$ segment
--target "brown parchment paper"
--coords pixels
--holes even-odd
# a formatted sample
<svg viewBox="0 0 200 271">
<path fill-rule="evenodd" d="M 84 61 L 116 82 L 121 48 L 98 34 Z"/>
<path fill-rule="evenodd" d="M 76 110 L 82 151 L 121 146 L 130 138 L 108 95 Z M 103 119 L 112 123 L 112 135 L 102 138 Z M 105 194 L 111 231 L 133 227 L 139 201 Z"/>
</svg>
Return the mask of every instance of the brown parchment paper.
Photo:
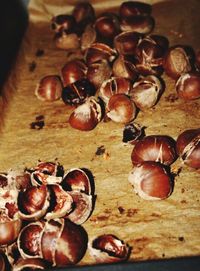
<svg viewBox="0 0 200 271">
<path fill-rule="evenodd" d="M 112 122 L 102 122 L 93 130 L 89 132 L 82 132 L 72 129 L 68 123 L 68 118 L 73 109 L 66 105 L 60 100 L 52 103 L 42 102 L 35 97 L 34 92 L 37 83 L 44 76 L 50 74 L 60 74 L 63 65 L 75 56 L 65 51 L 56 49 L 53 39 L 53 34 L 50 30 L 49 23 L 51 16 L 71 11 L 76 1 L 70 0 L 32 0 L 29 5 L 30 21 L 16 64 L 11 73 L 10 77 L 4 87 L 4 94 L 1 103 L 0 163 L 0 171 L 6 171 L 11 168 L 20 169 L 36 165 L 39 159 L 43 161 L 53 161 L 57 158 L 66 170 L 76 167 L 84 167 L 90 169 L 95 179 L 95 193 L 97 197 L 94 210 L 90 218 L 83 225 L 87 231 L 89 239 L 105 233 L 112 233 L 129 244 L 132 248 L 130 261 L 200 255 L 200 176 L 198 172 L 185 166 L 178 159 L 172 166 L 172 171 L 176 174 L 174 190 L 171 196 L 167 200 L 153 202 L 140 199 L 133 191 L 132 187 L 127 180 L 128 174 L 132 167 L 130 156 L 133 146 L 122 143 L 123 125 Z M 139 112 L 136 122 L 146 127 L 146 134 L 166 134 L 171 136 L 175 139 L 184 129 L 199 128 L 200 122 L 200 100 L 186 102 L 177 98 L 174 81 L 169 78 L 164 74 L 163 78 L 166 82 L 166 88 L 158 104 L 153 108 L 145 112 Z M 178 44 L 186 44 L 192 46 L 196 51 L 200 46 L 199 14 L 200 2 L 196 0 L 187 1 L 175 0 L 171 1 L 149 1 L 153 6 L 153 15 L 156 21 L 156 26 L 154 32 L 168 37 L 171 45 Z M 123 1 L 103 1 L 97 0 L 92 2 L 97 10 L 118 6 Z M 45 126 L 41 130 L 30 129 L 30 124 L 40 115 L 44 116 Z M 88 252 L 78 265 L 95 264 Z M 94 154 L 99 146 L 104 146 L 106 153 L 98 156 Z M 37 49 L 45 51 L 42 56 L 36 56 Z"/>
</svg>

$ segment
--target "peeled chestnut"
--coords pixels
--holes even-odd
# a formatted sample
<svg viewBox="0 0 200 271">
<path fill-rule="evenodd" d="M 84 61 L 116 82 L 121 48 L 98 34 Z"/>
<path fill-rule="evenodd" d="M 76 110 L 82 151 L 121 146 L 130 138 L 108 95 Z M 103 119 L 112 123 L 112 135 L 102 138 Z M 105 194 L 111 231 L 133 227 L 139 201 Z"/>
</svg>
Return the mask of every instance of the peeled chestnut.
<svg viewBox="0 0 200 271">
<path fill-rule="evenodd" d="M 134 189 L 135 192 L 142 198 L 146 200 L 161 200 L 167 198 L 172 192 L 172 179 L 170 174 L 163 165 L 160 164 L 155 162 L 149 161 L 144 161 L 134 167 L 132 171 L 130 173 L 128 178 L 129 182 L 133 185 Z"/>
<path fill-rule="evenodd" d="M 114 94 L 109 100 L 106 108 L 107 116 L 112 120 L 115 122 L 122 123 L 127 123 L 134 119 L 136 114 L 136 108 L 134 104 L 130 99 L 129 97 L 124 94 Z"/>
<path fill-rule="evenodd" d="M 179 156 L 186 165 L 193 168 L 198 169 L 200 168 L 200 128 L 196 129 L 191 129 L 183 131 L 178 137 L 176 146 L 177 152 Z"/>
<path fill-rule="evenodd" d="M 141 78 L 134 83 L 129 95 L 139 109 L 143 110 L 148 109 L 154 106 L 157 102 L 161 94 L 162 90 L 162 84 L 160 80 L 157 76 L 151 75 Z"/>
<path fill-rule="evenodd" d="M 183 74 L 191 71 L 193 67 L 193 53 L 190 48 L 183 46 L 181 46 L 177 45 L 177 46 L 170 47 L 167 52 L 164 59 L 164 69 L 167 75 L 173 79 L 177 79 Z"/>
<path fill-rule="evenodd" d="M 88 97 L 95 95 L 96 90 L 94 85 L 86 78 L 83 78 L 63 88 L 62 93 L 62 99 L 65 104 L 74 105 L 78 105 L 84 103 Z"/>
<path fill-rule="evenodd" d="M 131 87 L 131 82 L 129 79 L 122 77 L 111 77 L 111 78 L 103 82 L 100 88 L 100 95 L 106 104 L 112 96 L 115 94 L 124 94 L 128 95 L 130 91 Z"/>
<path fill-rule="evenodd" d="M 83 131 L 89 131 L 95 128 L 97 125 L 101 120 L 103 115 L 102 102 L 98 99 L 97 98 L 92 96 L 93 97 L 88 98 L 84 104 L 78 106 L 72 113 L 69 118 L 69 124 L 70 124 L 72 128 Z"/>
<path fill-rule="evenodd" d="M 138 33 L 134 31 L 127 31 L 121 33 L 114 38 L 114 46 L 116 50 L 117 50 L 119 54 L 126 55 L 134 55 L 135 51 L 136 48 L 141 38 L 141 34 Z"/>
<path fill-rule="evenodd" d="M 122 3 L 119 8 L 119 13 L 121 17 L 128 17 L 138 15 L 149 15 L 151 14 L 152 6 L 146 3 L 135 1 L 126 1 Z"/>
<path fill-rule="evenodd" d="M 87 74 L 86 75 L 90 82 L 92 82 L 96 88 L 97 89 L 99 88 L 104 81 L 109 79 L 112 73 L 112 70 L 110 65 L 107 60 L 103 59 L 103 60 L 93 63 L 92 64 L 88 66 Z"/>
<path fill-rule="evenodd" d="M 105 235 L 101 235 L 93 240 L 89 245 L 89 252 L 91 256 L 95 259 L 97 263 L 108 263 L 124 261 L 128 259 L 130 252 L 130 247 L 116 236 L 112 234 L 103 234 Z"/>
<path fill-rule="evenodd" d="M 72 15 L 64 14 L 60 14 L 58 15 L 53 17 L 51 21 L 51 26 L 52 30 L 53 30 L 57 33 L 63 30 L 70 31 L 74 28 L 76 24 L 76 20 L 75 19 Z"/>
<path fill-rule="evenodd" d="M 179 97 L 184 99 L 187 100 L 192 100 L 200 98 L 200 73 L 194 72 L 188 72 L 190 73 L 186 73 L 180 76 L 176 83 L 176 90 L 178 94 Z"/>
<path fill-rule="evenodd" d="M 62 91 L 63 86 L 61 80 L 59 76 L 55 75 L 48 75 L 44 77 L 43 77 L 38 84 L 35 90 L 35 94 L 38 99 L 44 101 L 54 101 L 60 99 Z"/>
<path fill-rule="evenodd" d="M 154 25 L 155 25 L 154 18 L 150 16 L 142 15 L 137 15 L 135 16 L 125 17 L 121 19 L 120 26 L 120 27 L 123 32 L 128 31 L 132 31 L 137 32 L 143 34 L 148 34 L 153 31 Z"/>
<path fill-rule="evenodd" d="M 85 77 L 87 69 L 87 67 L 83 61 L 76 59 L 68 62 L 63 66 L 61 70 L 63 82 L 64 82 L 64 86 L 66 86 L 75 82 L 76 81 L 81 79 Z"/>
<path fill-rule="evenodd" d="M 144 161 L 152 161 L 159 162 L 165 165 L 169 165 L 173 163 L 176 159 L 177 158 L 176 149 L 176 144 L 174 140 L 171 137 L 163 135 L 151 135 L 145 137 L 136 143 L 133 149 L 131 156 L 131 158 L 133 165 L 135 165 L 139 164 Z"/>
</svg>

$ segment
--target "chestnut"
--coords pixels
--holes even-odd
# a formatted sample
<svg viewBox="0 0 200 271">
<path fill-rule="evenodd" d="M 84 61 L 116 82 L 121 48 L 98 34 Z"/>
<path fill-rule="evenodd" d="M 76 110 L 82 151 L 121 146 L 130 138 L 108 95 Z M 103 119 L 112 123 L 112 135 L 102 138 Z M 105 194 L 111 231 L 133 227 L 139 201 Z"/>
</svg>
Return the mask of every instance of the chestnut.
<svg viewBox="0 0 200 271">
<path fill-rule="evenodd" d="M 137 46 L 141 39 L 141 34 L 138 33 L 134 31 L 127 31 L 119 34 L 114 38 L 114 46 L 116 50 L 117 50 L 119 54 L 126 55 L 133 55 L 135 54 L 135 50 Z"/>
<path fill-rule="evenodd" d="M 83 78 L 63 88 L 62 93 L 62 99 L 65 104 L 74 105 L 79 105 L 85 102 L 88 97 L 95 95 L 96 89 L 93 83 L 91 83 L 87 78 Z"/>
<path fill-rule="evenodd" d="M 92 64 L 88 66 L 87 74 L 86 75 L 89 80 L 89 81 L 93 83 L 96 89 L 98 89 L 104 81 L 109 79 L 112 73 L 112 70 L 110 65 L 107 60 L 103 59 L 103 60 L 93 63 Z"/>
<path fill-rule="evenodd" d="M 85 59 L 87 64 L 90 65 L 95 62 L 102 61 L 100 60 L 105 59 L 109 61 L 107 62 L 112 62 L 115 58 L 117 54 L 116 50 L 112 48 L 108 45 L 103 43 L 97 42 L 95 43 L 94 43 L 86 50 L 85 55 Z"/>
<path fill-rule="evenodd" d="M 106 112 L 108 117 L 115 122 L 122 123 L 127 123 L 131 121 L 135 118 L 136 114 L 136 108 L 134 104 L 130 99 L 129 97 L 124 94 L 114 94 L 109 100 L 106 108 Z"/>
<path fill-rule="evenodd" d="M 15 264 L 14 262 L 13 269 L 11 270 L 15 271 L 32 270 L 36 270 L 34 269 L 41 270 L 46 270 L 48 268 L 48 264 L 42 259 L 38 258 L 30 258 L 26 259 L 20 258 Z"/>
<path fill-rule="evenodd" d="M 97 18 L 94 25 L 97 32 L 97 34 L 100 38 L 101 39 L 108 39 L 112 41 L 115 36 L 120 32 L 120 27 L 119 20 L 117 16 L 113 14 L 108 13 L 103 15 L 102 15 Z"/>
<path fill-rule="evenodd" d="M 144 161 L 137 165 L 136 165 L 130 173 L 128 177 L 129 182 L 133 185 L 134 189 L 135 192 L 142 198 L 146 200 L 161 200 L 165 199 L 171 195 L 173 186 L 172 183 L 172 178 L 169 172 L 168 172 L 164 166 L 156 162 L 150 161 Z"/>
<path fill-rule="evenodd" d="M 143 34 L 148 34 L 153 31 L 155 23 L 154 18 L 150 16 L 142 15 L 135 15 L 137 16 L 126 17 L 122 18 L 120 24 L 121 31 L 125 32 L 126 31 L 132 31 L 137 32 Z"/>
<path fill-rule="evenodd" d="M 145 128 L 136 123 L 132 122 L 127 124 L 126 124 L 123 130 L 123 137 L 122 141 L 125 143 L 134 144 L 143 138 L 144 138 L 145 134 L 144 130 Z"/>
<path fill-rule="evenodd" d="M 72 128 L 83 131 L 89 131 L 94 129 L 101 120 L 103 115 L 103 106 L 101 100 L 96 98 L 97 97 L 91 96 L 93 97 L 88 98 L 84 104 L 78 106 L 72 113 L 69 118 L 69 124 L 70 124 Z"/>
<path fill-rule="evenodd" d="M 109 263 L 125 261 L 128 259 L 130 252 L 131 249 L 128 244 L 124 243 L 125 242 L 119 239 L 119 238 L 112 234 L 104 234 L 99 236 L 90 242 L 89 247 L 89 251 L 90 255 L 94 258 L 97 263 Z"/>
<path fill-rule="evenodd" d="M 161 94 L 162 90 L 162 84 L 160 80 L 157 76 L 153 75 L 150 75 L 145 77 L 141 78 L 134 83 L 129 95 L 139 109 L 143 110 L 148 109 L 154 106 L 157 102 Z"/>
<path fill-rule="evenodd" d="M 56 75 L 48 75 L 44 77 L 43 77 L 38 84 L 35 90 L 35 94 L 38 99 L 44 101 L 54 101 L 60 99 L 63 86 L 60 77 Z"/>
<path fill-rule="evenodd" d="M 180 45 L 176 45 L 169 48 L 165 56 L 163 66 L 165 71 L 167 75 L 173 79 L 177 80 L 181 75 L 185 73 L 190 72 L 193 68 L 194 63 L 193 54 L 192 50 L 188 47 Z"/>
<path fill-rule="evenodd" d="M 160 75 L 163 71 L 163 63 L 166 52 L 168 48 L 168 41 L 166 37 L 158 35 L 149 35 L 151 36 L 147 36 L 141 40 L 136 49 L 136 66 L 140 74 L 145 75 L 152 74 L 156 75 Z"/>
<path fill-rule="evenodd" d="M 123 1 L 119 8 L 119 13 L 120 17 L 131 17 L 137 15 L 150 15 L 152 10 L 152 9 L 151 5 L 148 4 L 143 2 L 133 1 L 125 1 L 124 3 Z"/>
<path fill-rule="evenodd" d="M 85 63 L 81 60 L 75 59 L 68 62 L 63 66 L 61 70 L 64 86 L 66 86 L 75 82 L 85 77 L 87 71 L 87 67 Z"/>
<path fill-rule="evenodd" d="M 195 169 L 199 169 L 200 167 L 200 128 L 196 128 L 198 129 L 191 129 L 183 131 L 178 137 L 176 146 L 177 152 L 179 156 L 186 165 L 190 167 Z"/>
<path fill-rule="evenodd" d="M 134 61 L 135 60 L 129 57 L 130 56 L 119 55 L 115 61 L 114 62 L 112 67 L 113 75 L 116 77 L 123 77 L 131 80 L 132 81 L 136 80 L 136 79 L 138 76 L 138 72 L 135 65 Z"/>
<path fill-rule="evenodd" d="M 176 90 L 178 94 L 179 97 L 184 99 L 185 100 L 192 100 L 200 98 L 200 73 L 198 72 L 189 72 L 180 76 L 176 83 Z"/>
<path fill-rule="evenodd" d="M 71 31 L 76 25 L 76 21 L 74 17 L 74 16 L 66 14 L 59 14 L 59 15 L 52 17 L 51 22 L 51 29 L 57 33 L 64 30 L 69 31 Z"/>
<path fill-rule="evenodd" d="M 82 34 L 80 39 L 81 47 L 82 52 L 85 52 L 92 44 L 96 42 L 97 38 L 97 34 L 95 29 L 93 25 L 92 24 L 88 24 L 85 28 Z"/>
<path fill-rule="evenodd" d="M 65 191 L 76 191 L 83 192 L 89 195 L 92 193 L 93 187 L 93 178 L 87 173 L 89 172 L 84 169 L 78 168 L 72 168 L 66 173 L 62 180 L 61 185 Z"/>
<path fill-rule="evenodd" d="M 103 99 L 105 103 L 108 103 L 109 100 L 111 96 L 112 96 L 115 94 L 124 94 L 128 95 L 130 91 L 131 87 L 131 82 L 129 79 L 122 77 L 111 77 L 111 78 L 103 82 L 99 90 L 101 98 Z"/>
<path fill-rule="evenodd" d="M 40 218 L 44 216 L 49 206 L 49 193 L 48 189 L 46 185 L 42 185 L 38 187 L 34 186 L 33 186 L 23 191 L 19 192 L 18 200 L 19 214 L 22 219 L 27 220 L 35 220 Z"/>
<path fill-rule="evenodd" d="M 55 46 L 59 49 L 66 50 L 75 50 L 80 48 L 80 39 L 77 33 L 76 32 L 72 32 L 68 33 L 68 31 L 63 30 L 57 33 L 56 34 L 54 38 L 55 42 Z"/>
<path fill-rule="evenodd" d="M 131 158 L 133 165 L 135 165 L 139 164 L 144 161 L 152 161 L 159 162 L 165 165 L 169 165 L 173 163 L 176 159 L 177 158 L 176 149 L 176 144 L 174 140 L 171 137 L 163 135 L 151 135 L 145 137 L 136 143 L 132 151 Z"/>
</svg>

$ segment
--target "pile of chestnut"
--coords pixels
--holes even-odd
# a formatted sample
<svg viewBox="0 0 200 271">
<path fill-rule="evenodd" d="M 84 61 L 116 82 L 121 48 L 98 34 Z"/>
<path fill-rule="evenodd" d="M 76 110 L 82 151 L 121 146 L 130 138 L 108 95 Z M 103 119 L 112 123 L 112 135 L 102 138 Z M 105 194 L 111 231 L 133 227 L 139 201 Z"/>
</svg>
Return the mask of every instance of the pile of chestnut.
<svg viewBox="0 0 200 271">
<path fill-rule="evenodd" d="M 67 266 L 76 264 L 82 259 L 88 248 L 91 256 L 98 262 L 120 261 L 128 259 L 130 251 L 129 246 L 112 234 L 106 234 L 99 236 L 93 240 L 89 240 L 87 233 L 82 225 L 89 217 L 93 210 L 96 197 L 94 193 L 94 181 L 92 173 L 87 169 L 75 168 L 68 170 L 65 174 L 63 166 L 56 162 L 39 162 L 36 168 L 26 169 L 22 172 L 11 170 L 6 173 L 0 174 L 0 264 L 1 271 L 15 270 L 13 271 L 26 270 L 45 269 L 54 266 Z"/>
</svg>

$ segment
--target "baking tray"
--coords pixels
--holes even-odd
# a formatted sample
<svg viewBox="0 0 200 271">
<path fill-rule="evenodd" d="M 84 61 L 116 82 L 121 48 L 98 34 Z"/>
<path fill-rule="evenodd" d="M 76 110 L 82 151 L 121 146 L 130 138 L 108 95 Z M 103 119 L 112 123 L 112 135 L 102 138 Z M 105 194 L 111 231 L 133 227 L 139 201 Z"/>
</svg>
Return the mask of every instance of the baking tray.
<svg viewBox="0 0 200 271">
<path fill-rule="evenodd" d="M 42 19 L 38 25 L 33 6 L 29 9 L 33 16 L 30 22 L 18 55 L 17 61 L 3 89 L 3 104 L 1 117 L 2 121 L 1 146 L 0 160 L 1 164 L 1 171 L 16 167 L 34 165 L 39 159 L 46 160 L 53 160 L 57 154 L 60 162 L 69 167 L 80 166 L 85 166 L 95 172 L 97 201 L 95 209 L 90 219 L 84 224 L 88 232 L 92 232 L 92 228 L 97 225 L 96 233 L 91 233 L 91 237 L 102 232 L 102 229 L 118 233 L 124 222 L 136 225 L 131 243 L 135 252 L 130 263 L 94 266 L 87 257 L 78 266 L 71 268 L 62 268 L 56 270 L 90 270 L 94 269 L 105 270 L 122 270 L 122 268 L 140 270 L 176 270 L 192 268 L 194 270 L 199 270 L 200 254 L 199 209 L 199 173 L 182 166 L 178 160 L 174 165 L 172 170 L 182 169 L 181 176 L 176 177 L 175 190 L 170 198 L 160 203 L 151 203 L 147 211 L 154 208 L 150 215 L 145 214 L 144 202 L 136 197 L 126 181 L 127 174 L 131 168 L 130 159 L 130 154 L 132 147 L 121 144 L 123 127 L 112 123 L 108 127 L 106 123 L 99 127 L 93 132 L 86 134 L 77 134 L 71 130 L 70 139 L 74 138 L 74 146 L 78 143 L 80 148 L 76 148 L 75 161 L 65 158 L 66 153 L 63 149 L 63 145 L 59 143 L 66 135 L 65 129 L 70 129 L 66 121 L 68 114 L 64 114 L 67 108 L 60 102 L 55 103 L 53 107 L 49 104 L 42 104 L 34 96 L 33 91 L 38 80 L 48 72 L 57 72 L 64 63 L 63 52 L 55 50 L 47 23 L 43 18 L 47 19 L 53 10 L 51 4 L 55 1 L 44 1 L 47 5 L 40 15 Z M 200 106 L 198 101 L 185 104 L 176 98 L 174 91 L 174 82 L 168 78 L 164 78 L 168 81 L 168 86 L 158 105 L 145 116 L 141 114 L 137 120 L 147 126 L 146 133 L 150 134 L 157 133 L 161 134 L 166 133 L 175 138 L 182 129 L 199 127 Z M 188 44 L 198 50 L 199 40 L 198 30 L 195 26 L 199 20 L 197 12 L 199 3 L 195 0 L 184 4 L 180 1 L 165 1 L 171 3 L 157 3 L 153 8 L 157 25 L 155 31 L 168 37 L 171 44 Z M 38 114 L 45 114 L 46 126 L 43 131 L 31 131 L 29 125 Z M 103 144 L 111 158 L 107 160 L 94 156 L 96 149 Z M 27 15 L 20 1 L 16 1 L 25 16 L 19 34 L 16 49 L 19 45 L 27 22 Z M 122 176 L 124 180 L 124 185 L 118 198 L 113 200 L 114 205 L 110 204 L 110 200 L 108 190 L 118 191 L 120 187 Z M 126 165 L 126 172 L 121 172 L 121 165 L 119 161 L 115 161 L 115 165 L 112 164 L 112 157 L 117 157 L 118 152 L 122 152 L 122 159 Z M 94 168 L 100 168 L 104 172 L 106 166 L 106 171 L 115 170 L 115 174 L 109 174 L 103 177 Z M 156 225 L 164 217 L 169 225 L 165 226 L 166 232 Z M 35 58 L 36 49 L 44 49 L 45 53 L 43 59 Z M 91 147 L 89 152 L 84 144 L 85 140 L 96 137 L 96 140 L 91 142 Z M 139 227 L 144 223 L 151 227 L 141 234 Z M 126 211 L 124 217 L 119 215 L 118 206 L 122 206 Z M 37 65 L 34 72 L 28 71 L 34 61 Z M 120 237 L 128 241 L 126 233 L 120 232 Z M 104 132 L 105 128 L 112 132 L 109 138 Z M 54 140 L 59 130 L 58 144 L 55 145 Z M 118 143 L 114 146 L 109 142 L 113 140 Z M 65 147 L 69 149 L 70 145 L 65 142 Z M 68 154 L 73 155 L 74 147 Z M 45 33 L 39 41 L 40 33 Z M 73 1 L 69 3 L 70 9 L 73 5 Z M 44 147 L 48 149 L 48 153 L 44 152 Z M 49 146 L 54 143 L 54 150 Z M 150 121 L 154 114 L 154 122 Z M 59 120 L 55 114 L 60 114 Z M 48 62 L 49 55 L 52 61 Z M 113 184 L 114 177 L 117 181 Z M 29 99 L 31 100 L 31 111 L 30 106 Z M 53 137 L 49 137 L 50 131 Z M 178 116 L 176 109 L 178 105 L 178 109 Z M 119 222 L 119 227 L 115 226 Z M 57 150 L 55 155 L 55 146 Z"/>
</svg>

